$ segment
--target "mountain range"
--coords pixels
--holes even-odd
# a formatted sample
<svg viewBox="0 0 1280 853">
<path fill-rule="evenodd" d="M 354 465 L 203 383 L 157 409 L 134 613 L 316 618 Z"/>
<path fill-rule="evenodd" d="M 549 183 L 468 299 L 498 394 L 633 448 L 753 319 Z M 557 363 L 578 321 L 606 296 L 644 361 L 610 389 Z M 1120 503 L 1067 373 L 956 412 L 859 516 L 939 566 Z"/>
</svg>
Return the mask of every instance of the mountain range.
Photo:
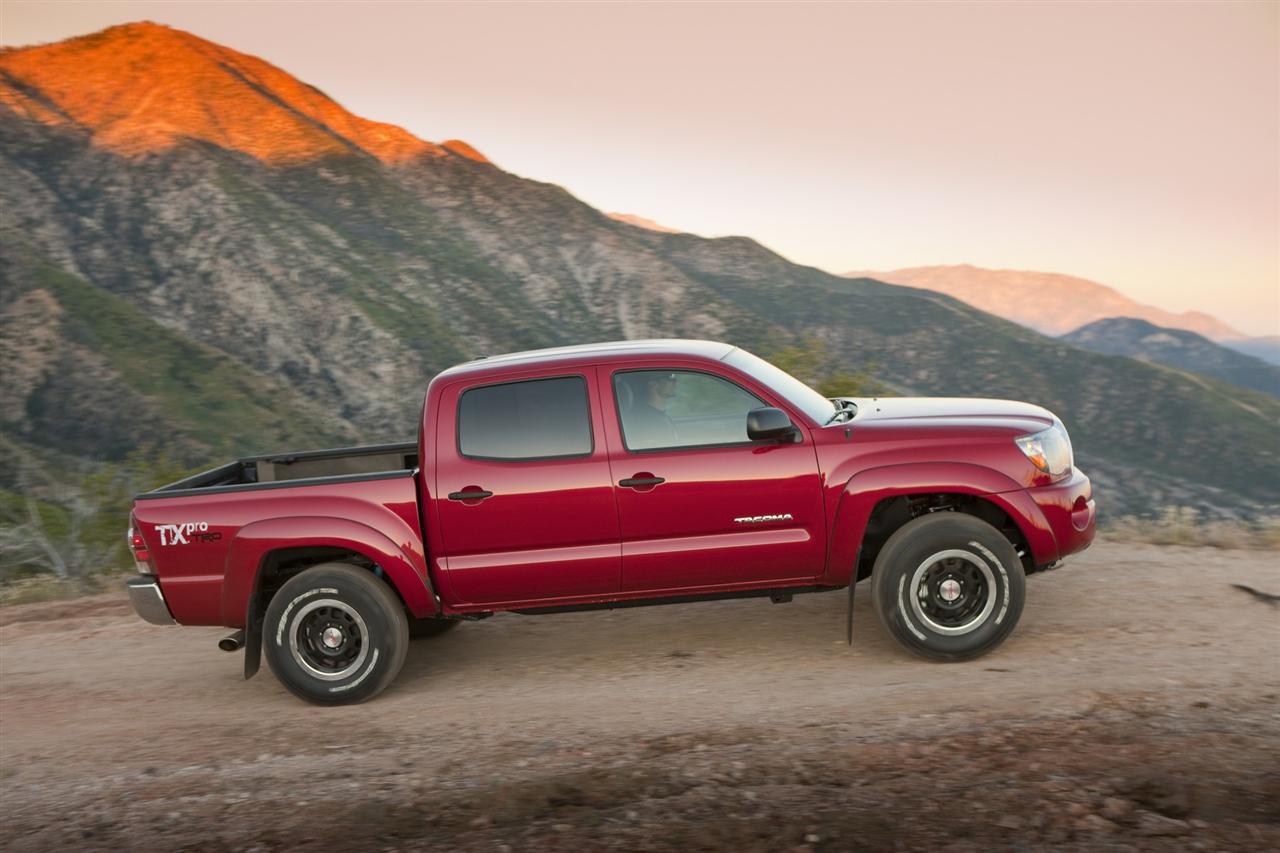
<svg viewBox="0 0 1280 853">
<path fill-rule="evenodd" d="M 1227 342 L 1227 346 L 1243 354 L 1252 356 L 1273 365 L 1280 366 L 1280 335 L 1271 335 L 1247 339 L 1242 341 L 1235 341 Z"/>
<path fill-rule="evenodd" d="M 1231 384 L 1280 397 L 1280 368 L 1213 342 L 1202 336 L 1185 330 L 1158 327 L 1146 321 L 1132 318 L 1111 318 L 1093 322 L 1065 335 L 1062 339 L 1081 347 L 1106 354 L 1130 357 L 1220 379 Z"/>
<path fill-rule="evenodd" d="M 451 363 L 485 354 L 567 343 L 661 335 L 729 340 L 765 355 L 789 346 L 820 346 L 831 369 L 866 369 L 895 393 L 1011 397 L 1043 404 L 1064 417 L 1108 514 L 1189 503 L 1222 514 L 1252 513 L 1280 503 L 1280 400 L 1209 379 L 1084 350 L 984 312 L 951 296 L 863 277 L 845 278 L 789 262 L 753 240 L 661 232 L 614 220 L 556 186 L 508 174 L 462 142 L 429 143 L 395 127 L 358 118 L 316 89 L 261 60 L 165 26 L 143 23 L 114 27 L 94 35 L 0 53 L 0 353 L 0 487 L 16 488 L 20 463 L 71 472 L 82 459 L 111 459 L 162 443 L 195 464 L 232 453 L 411 438 L 428 379 Z"/>
<path fill-rule="evenodd" d="M 1140 303 L 1105 285 L 1079 277 L 1050 272 L 985 268 L 962 264 L 916 267 L 877 272 L 849 272 L 850 277 L 870 277 L 900 285 L 924 288 L 949 295 L 989 312 L 1053 336 L 1060 336 L 1100 319 L 1126 317 L 1144 320 L 1156 326 L 1188 330 L 1220 343 L 1247 341 L 1250 337 L 1204 312 L 1175 313 Z"/>
</svg>

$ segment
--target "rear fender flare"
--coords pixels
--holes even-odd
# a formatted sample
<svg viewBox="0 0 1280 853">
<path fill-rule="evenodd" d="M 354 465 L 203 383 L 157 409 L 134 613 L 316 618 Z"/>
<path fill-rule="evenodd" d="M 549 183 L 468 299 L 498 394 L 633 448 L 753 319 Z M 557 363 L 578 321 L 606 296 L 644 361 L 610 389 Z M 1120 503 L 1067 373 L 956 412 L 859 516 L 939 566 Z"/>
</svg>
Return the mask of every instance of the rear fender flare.
<svg viewBox="0 0 1280 853">
<path fill-rule="evenodd" d="M 1001 472 L 975 463 L 910 463 L 878 467 L 859 472 L 849 479 L 840 495 L 832 527 L 826 570 L 827 578 L 833 582 L 847 583 L 852 576 L 869 519 L 876 505 L 885 498 L 913 494 L 950 493 L 979 496 L 1003 510 L 1021 530 L 1038 561 L 1043 554 L 1056 553 L 1056 545 L 1049 527 L 1033 500 L 1026 499 L 1022 486 Z"/>
<path fill-rule="evenodd" d="M 241 528 L 231 543 L 226 562 L 221 605 L 223 624 L 233 627 L 244 627 L 249 599 L 257 590 L 259 574 L 268 556 L 278 550 L 301 547 L 330 547 L 344 549 L 365 557 L 380 567 L 415 619 L 439 613 L 439 603 L 432 589 L 425 562 L 412 548 L 399 546 L 385 534 L 367 525 L 349 519 L 319 516 L 300 516 L 269 519 L 252 523 Z"/>
</svg>

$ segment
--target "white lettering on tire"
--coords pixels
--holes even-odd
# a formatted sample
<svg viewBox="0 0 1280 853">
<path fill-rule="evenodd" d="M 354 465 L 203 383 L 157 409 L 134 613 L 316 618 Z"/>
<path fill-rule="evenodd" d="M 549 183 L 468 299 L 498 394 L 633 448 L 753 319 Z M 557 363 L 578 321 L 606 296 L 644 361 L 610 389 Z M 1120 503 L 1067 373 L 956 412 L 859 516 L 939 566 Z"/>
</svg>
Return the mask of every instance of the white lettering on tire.
<svg viewBox="0 0 1280 853">
<path fill-rule="evenodd" d="M 373 670 L 376 666 L 379 655 L 379 650 L 374 648 L 371 658 L 369 666 L 355 679 L 347 684 L 329 688 L 329 692 L 334 693 L 343 692 L 352 689 L 361 683 Z"/>
<path fill-rule="evenodd" d="M 898 607 L 904 623 L 915 636 L 919 638 L 922 642 L 927 642 L 927 637 L 919 631 L 909 617 L 907 611 L 907 607 L 905 603 L 905 588 L 906 574 L 900 576 L 898 595 Z"/>
<path fill-rule="evenodd" d="M 970 541 L 969 544 L 979 550 L 989 558 L 992 563 L 996 566 L 1002 577 L 1002 599 L 1000 608 L 993 623 L 999 626 L 1005 616 L 1009 607 L 1011 595 L 1008 574 L 1003 564 L 990 550 L 980 543 L 975 541 Z"/>
</svg>

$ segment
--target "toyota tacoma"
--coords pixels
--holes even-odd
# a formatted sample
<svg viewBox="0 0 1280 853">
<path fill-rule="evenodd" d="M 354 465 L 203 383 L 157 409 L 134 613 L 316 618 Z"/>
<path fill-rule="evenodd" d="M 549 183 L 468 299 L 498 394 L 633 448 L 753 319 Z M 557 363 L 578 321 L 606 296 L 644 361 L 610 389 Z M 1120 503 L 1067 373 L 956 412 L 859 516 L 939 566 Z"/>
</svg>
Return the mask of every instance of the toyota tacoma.
<svg viewBox="0 0 1280 853">
<path fill-rule="evenodd" d="M 245 652 L 244 676 L 254 675 L 263 657 L 287 690 L 312 703 L 339 704 L 370 699 L 393 682 L 414 636 L 429 637 L 500 611 L 535 614 L 751 596 L 787 601 L 796 593 L 847 590 L 851 625 L 854 584 L 865 577 L 882 626 L 908 651 L 934 661 L 963 661 L 991 651 L 1013 631 L 1025 604 L 1025 578 L 1090 545 L 1096 529 L 1090 480 L 1076 468 L 1063 422 L 1043 408 L 1021 402 L 957 398 L 827 398 L 758 356 L 722 342 L 670 340 L 595 344 L 482 358 L 445 370 L 429 382 L 415 443 L 262 455 L 237 460 L 136 497 L 128 536 L 139 573 L 126 582 L 134 607 L 144 619 L 158 624 L 217 625 L 235 629 L 219 646 Z"/>
</svg>

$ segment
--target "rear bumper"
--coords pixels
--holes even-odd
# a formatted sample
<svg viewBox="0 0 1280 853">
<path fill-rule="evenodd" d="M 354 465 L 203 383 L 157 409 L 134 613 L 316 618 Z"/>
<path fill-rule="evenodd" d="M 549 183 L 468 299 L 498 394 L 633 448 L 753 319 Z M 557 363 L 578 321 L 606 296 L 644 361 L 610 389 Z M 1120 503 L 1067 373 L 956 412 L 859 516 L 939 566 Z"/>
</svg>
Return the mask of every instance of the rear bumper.
<svg viewBox="0 0 1280 853">
<path fill-rule="evenodd" d="M 1074 469 L 1067 479 L 1052 485 L 1028 489 L 1027 494 L 1036 504 L 1056 544 L 1056 560 L 1088 548 L 1096 536 L 1096 505 L 1093 499 L 1091 483 L 1088 477 L 1078 469 Z"/>
<path fill-rule="evenodd" d="M 139 616 L 149 623 L 161 625 L 176 624 L 169 610 L 157 580 L 153 577 L 140 575 L 128 578 L 126 585 L 132 605 Z"/>
</svg>

